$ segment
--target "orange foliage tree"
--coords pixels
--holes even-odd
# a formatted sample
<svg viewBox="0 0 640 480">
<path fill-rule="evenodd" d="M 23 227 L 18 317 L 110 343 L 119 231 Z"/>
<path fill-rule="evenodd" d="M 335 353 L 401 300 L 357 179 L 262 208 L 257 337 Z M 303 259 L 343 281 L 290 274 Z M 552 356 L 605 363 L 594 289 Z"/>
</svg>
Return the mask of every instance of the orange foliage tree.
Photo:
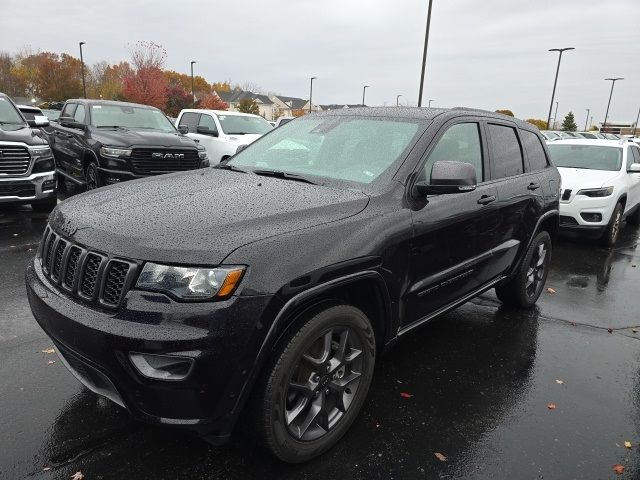
<svg viewBox="0 0 640 480">
<path fill-rule="evenodd" d="M 198 103 L 198 108 L 206 109 L 219 110 L 226 110 L 230 107 L 226 102 L 222 101 L 215 91 L 213 93 L 202 98 Z"/>
<path fill-rule="evenodd" d="M 167 100 L 167 91 L 168 81 L 162 69 L 166 58 L 166 52 L 161 46 L 151 42 L 141 42 L 136 44 L 132 51 L 131 56 L 133 71 L 124 77 L 123 82 L 123 93 L 130 100 L 134 102 L 153 106 L 161 109 L 165 108 Z"/>
</svg>

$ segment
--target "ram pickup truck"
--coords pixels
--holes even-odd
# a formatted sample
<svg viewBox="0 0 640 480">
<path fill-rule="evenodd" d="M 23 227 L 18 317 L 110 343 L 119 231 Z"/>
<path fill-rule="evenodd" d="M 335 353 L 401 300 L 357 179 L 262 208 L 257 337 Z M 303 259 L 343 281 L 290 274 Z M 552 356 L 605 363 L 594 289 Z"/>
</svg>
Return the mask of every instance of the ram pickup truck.
<svg viewBox="0 0 640 480">
<path fill-rule="evenodd" d="M 176 128 L 160 110 L 149 106 L 123 102 L 79 99 L 71 99 L 66 102 L 61 113 L 58 123 L 52 123 L 51 145 L 56 161 L 57 172 L 61 177 L 81 188 L 90 190 L 109 184 L 116 184 L 127 180 L 180 171 L 199 169 L 209 165 L 205 149 L 194 140 L 179 132 Z M 60 186 L 67 183 L 61 181 Z"/>
<path fill-rule="evenodd" d="M 48 142 L 40 132 L 29 128 L 36 125 L 35 120 L 27 121 L 9 97 L 4 94 L 0 93 L 0 204 L 30 203 L 34 210 L 51 211 L 57 203 L 55 188 L 56 184 L 54 161 Z"/>
</svg>

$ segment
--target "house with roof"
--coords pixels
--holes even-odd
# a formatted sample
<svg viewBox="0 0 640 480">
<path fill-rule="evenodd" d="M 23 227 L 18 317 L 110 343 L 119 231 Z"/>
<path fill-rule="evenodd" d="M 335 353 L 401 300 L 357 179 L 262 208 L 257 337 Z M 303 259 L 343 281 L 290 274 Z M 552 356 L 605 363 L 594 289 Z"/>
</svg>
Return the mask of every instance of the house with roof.
<svg viewBox="0 0 640 480">
<path fill-rule="evenodd" d="M 267 120 L 274 120 L 278 117 L 275 116 L 276 108 L 274 103 L 269 96 L 246 91 L 237 88 L 229 92 L 215 91 L 223 101 L 229 105 L 229 111 L 238 111 L 240 102 L 245 99 L 251 99 L 255 101 L 258 106 L 260 115 Z"/>
<path fill-rule="evenodd" d="M 293 113 L 300 110 L 307 112 L 309 111 L 309 101 L 305 99 L 280 95 L 271 95 L 270 98 L 278 110 L 278 117 L 283 116 L 294 116 Z M 318 105 L 313 103 L 311 110 L 314 111 L 320 111 L 323 109 Z"/>
</svg>

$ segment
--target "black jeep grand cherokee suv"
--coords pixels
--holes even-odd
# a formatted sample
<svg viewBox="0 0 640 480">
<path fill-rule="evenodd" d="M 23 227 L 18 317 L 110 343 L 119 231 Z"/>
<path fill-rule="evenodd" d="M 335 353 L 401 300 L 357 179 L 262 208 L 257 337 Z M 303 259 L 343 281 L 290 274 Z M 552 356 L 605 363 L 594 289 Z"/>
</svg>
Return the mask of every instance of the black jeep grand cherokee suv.
<svg viewBox="0 0 640 480">
<path fill-rule="evenodd" d="M 65 188 L 67 181 L 89 190 L 106 185 L 148 176 L 201 168 L 209 165 L 205 149 L 190 138 L 181 134 L 162 112 L 156 108 L 133 103 L 97 100 L 71 99 L 65 103 L 58 121 L 51 124 L 49 137 L 55 158 L 59 180 L 67 180 L 58 183 L 61 189 Z"/>
<path fill-rule="evenodd" d="M 377 354 L 411 330 L 494 286 L 501 301 L 519 307 L 532 307 L 543 289 L 558 221 L 559 173 L 551 164 L 543 138 L 532 125 L 493 113 L 467 109 L 367 108 L 305 116 L 273 131 L 218 167 L 115 185 L 67 200 L 54 209 L 38 255 L 26 271 L 29 301 L 37 321 L 52 338 L 64 363 L 85 385 L 128 409 L 136 418 L 160 424 L 192 428 L 218 443 L 226 441 L 240 416 L 252 424 L 255 433 L 276 456 L 291 463 L 305 461 L 329 449 L 349 428 L 366 398 Z"/>
</svg>

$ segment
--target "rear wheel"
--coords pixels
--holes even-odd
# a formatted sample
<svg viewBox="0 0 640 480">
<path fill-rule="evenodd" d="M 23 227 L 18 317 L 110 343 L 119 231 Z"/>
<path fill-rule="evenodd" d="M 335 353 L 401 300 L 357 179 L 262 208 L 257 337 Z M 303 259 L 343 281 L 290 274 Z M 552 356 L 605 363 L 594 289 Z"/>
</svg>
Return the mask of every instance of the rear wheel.
<svg viewBox="0 0 640 480">
<path fill-rule="evenodd" d="M 335 305 L 312 313 L 301 320 L 302 326 L 286 340 L 271 362 L 264 379 L 256 388 L 253 404 L 256 427 L 264 447 L 281 460 L 291 463 L 304 462 L 321 454 L 336 444 L 354 421 L 365 399 L 372 377 L 375 359 L 375 341 L 372 327 L 364 313 L 355 307 L 344 305 Z"/>
<path fill-rule="evenodd" d="M 91 190 L 96 189 L 102 186 L 97 164 L 93 161 L 86 167 L 85 174 L 85 182 L 87 191 Z"/>
<path fill-rule="evenodd" d="M 498 297 L 504 304 L 524 308 L 529 308 L 535 304 L 539 297 L 546 281 L 551 254 L 552 250 L 551 239 L 549 235 L 546 231 L 541 231 L 533 240 L 515 276 L 507 283 L 496 287 L 496 293 Z"/>
<path fill-rule="evenodd" d="M 614 246 L 617 241 L 620 231 L 622 224 L 623 207 L 621 203 L 618 203 L 615 208 L 612 214 L 609 224 L 606 229 L 601 239 L 601 243 L 606 247 L 610 247 Z"/>
</svg>

